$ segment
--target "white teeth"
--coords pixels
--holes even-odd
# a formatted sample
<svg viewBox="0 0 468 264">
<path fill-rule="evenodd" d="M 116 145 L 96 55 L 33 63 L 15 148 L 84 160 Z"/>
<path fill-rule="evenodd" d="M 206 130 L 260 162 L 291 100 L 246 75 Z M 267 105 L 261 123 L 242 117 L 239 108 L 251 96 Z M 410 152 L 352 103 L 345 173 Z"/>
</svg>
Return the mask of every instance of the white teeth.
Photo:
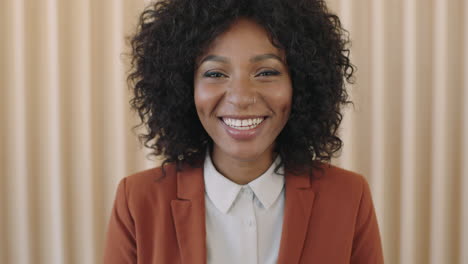
<svg viewBox="0 0 468 264">
<path fill-rule="evenodd" d="M 258 118 L 246 119 L 242 119 L 222 118 L 223 122 L 227 125 L 236 129 L 242 130 L 246 130 L 255 128 L 257 126 L 262 122 L 263 122 L 264 118 Z"/>
</svg>

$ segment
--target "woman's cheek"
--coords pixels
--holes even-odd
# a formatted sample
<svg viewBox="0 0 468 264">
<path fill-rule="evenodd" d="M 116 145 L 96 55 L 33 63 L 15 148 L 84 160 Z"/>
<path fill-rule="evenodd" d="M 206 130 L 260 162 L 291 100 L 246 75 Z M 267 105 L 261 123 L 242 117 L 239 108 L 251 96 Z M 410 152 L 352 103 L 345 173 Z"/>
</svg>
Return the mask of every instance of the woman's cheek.
<svg viewBox="0 0 468 264">
<path fill-rule="evenodd" d="M 216 104 L 219 97 L 223 90 L 217 85 L 210 83 L 203 82 L 195 83 L 194 97 L 196 107 L 199 113 L 206 115 L 214 109 L 212 109 Z"/>
<path fill-rule="evenodd" d="M 270 87 L 264 94 L 267 99 L 270 103 L 271 104 L 275 106 L 274 108 L 280 110 L 281 115 L 282 114 L 289 114 L 291 108 L 292 100 L 292 88 L 290 82 L 281 82 L 277 84 Z"/>
</svg>

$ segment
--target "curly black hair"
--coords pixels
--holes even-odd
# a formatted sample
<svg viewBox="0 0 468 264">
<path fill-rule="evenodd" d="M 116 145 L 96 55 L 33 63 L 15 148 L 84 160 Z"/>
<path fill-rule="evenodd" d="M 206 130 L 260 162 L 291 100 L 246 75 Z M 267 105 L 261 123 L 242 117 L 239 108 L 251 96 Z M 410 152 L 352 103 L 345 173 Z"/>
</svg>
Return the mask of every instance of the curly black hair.
<svg viewBox="0 0 468 264">
<path fill-rule="evenodd" d="M 136 33 L 131 36 L 132 57 L 132 67 L 127 78 L 135 96 L 129 101 L 133 109 L 138 113 L 141 123 L 134 128 L 144 125 L 149 133 L 139 135 L 139 139 L 147 147 L 152 149 L 151 155 L 164 156 L 163 167 L 166 162 L 175 162 L 180 170 L 183 161 L 195 166 L 204 157 L 206 148 L 214 144 L 204 129 L 197 115 L 194 100 L 194 79 L 195 61 L 215 38 L 228 29 L 235 20 L 241 17 L 251 19 L 266 29 L 273 45 L 285 51 L 293 88 L 293 94 L 290 118 L 282 131 L 276 139 L 275 150 L 280 156 L 285 169 L 294 172 L 318 168 L 320 162 L 329 162 L 342 147 L 342 141 L 339 137 L 337 131 L 342 120 L 341 108 L 349 102 L 345 83 L 352 83 L 355 67 L 350 61 L 349 40 L 348 33 L 342 26 L 338 16 L 330 12 L 323 0 L 162 0 L 152 3 L 141 15 Z"/>
</svg>

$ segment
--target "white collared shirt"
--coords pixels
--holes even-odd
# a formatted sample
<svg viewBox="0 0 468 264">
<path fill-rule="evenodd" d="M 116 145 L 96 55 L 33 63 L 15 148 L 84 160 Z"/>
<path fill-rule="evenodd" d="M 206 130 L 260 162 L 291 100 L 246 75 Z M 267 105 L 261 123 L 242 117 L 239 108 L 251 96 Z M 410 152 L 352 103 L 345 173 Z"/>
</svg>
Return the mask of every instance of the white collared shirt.
<svg viewBox="0 0 468 264">
<path fill-rule="evenodd" d="M 231 181 L 218 172 L 212 163 L 209 153 L 207 153 L 204 164 L 205 199 L 206 213 L 207 264 L 272 264 L 277 262 L 282 229 L 284 210 L 284 176 L 275 173 L 274 169 L 280 161 L 279 155 L 267 171 L 259 177 L 246 185 L 239 185 Z M 278 172 L 283 173 L 282 167 Z"/>
</svg>

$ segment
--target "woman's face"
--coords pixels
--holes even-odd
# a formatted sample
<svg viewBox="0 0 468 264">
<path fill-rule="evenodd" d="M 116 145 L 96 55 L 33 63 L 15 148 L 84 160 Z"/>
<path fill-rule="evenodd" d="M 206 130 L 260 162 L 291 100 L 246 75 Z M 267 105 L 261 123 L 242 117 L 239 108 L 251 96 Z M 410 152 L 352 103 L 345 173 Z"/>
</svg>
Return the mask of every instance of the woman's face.
<svg viewBox="0 0 468 264">
<path fill-rule="evenodd" d="M 197 112 L 202 125 L 214 142 L 214 148 L 213 152 L 239 160 L 248 161 L 254 161 L 265 155 L 271 155 L 275 140 L 287 122 L 291 109 L 292 87 L 288 69 L 285 62 L 285 53 L 272 45 L 265 30 L 261 26 L 250 20 L 244 19 L 239 19 L 225 32 L 216 38 L 205 53 L 198 58 L 194 79 L 194 96 Z"/>
</svg>

